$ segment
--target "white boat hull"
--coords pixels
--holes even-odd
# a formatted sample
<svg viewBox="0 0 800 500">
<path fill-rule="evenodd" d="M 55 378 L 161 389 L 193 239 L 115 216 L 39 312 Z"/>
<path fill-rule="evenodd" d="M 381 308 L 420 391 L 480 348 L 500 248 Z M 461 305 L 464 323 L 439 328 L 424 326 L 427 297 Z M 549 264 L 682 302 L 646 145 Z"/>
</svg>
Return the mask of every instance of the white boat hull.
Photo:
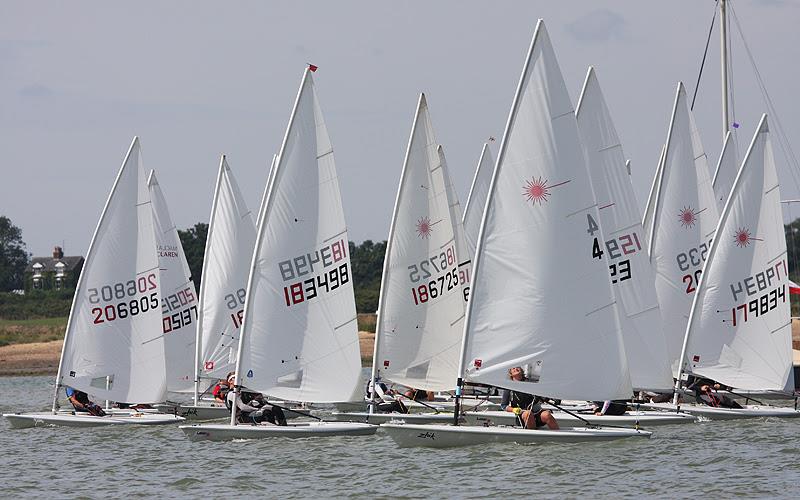
<svg viewBox="0 0 800 500">
<path fill-rule="evenodd" d="M 109 415 L 100 417 L 82 413 L 72 413 L 62 412 L 54 414 L 50 412 L 26 413 L 2 414 L 13 428 L 28 428 L 46 426 L 87 427 L 92 427 L 112 425 L 164 425 L 184 422 L 186 420 L 182 417 L 169 414 L 151 413 L 137 413 Z"/>
<path fill-rule="evenodd" d="M 724 420 L 748 418 L 762 418 L 766 417 L 789 418 L 795 418 L 800 417 L 800 411 L 791 408 L 759 405 L 746 405 L 741 409 L 723 408 L 692 404 L 680 404 L 681 411 L 713 420 Z M 641 405 L 642 408 L 646 408 L 662 410 L 670 410 L 674 411 L 676 407 L 669 403 L 650 403 Z"/>
<path fill-rule="evenodd" d="M 696 422 L 697 417 L 691 414 L 662 411 L 658 412 L 650 411 L 629 411 L 622 415 L 608 415 L 598 416 L 593 414 L 578 414 L 579 416 L 592 424 L 601 425 L 628 426 L 633 427 L 637 425 L 644 427 L 656 425 L 670 425 Z M 466 412 L 465 418 L 468 425 L 517 425 L 517 417 L 513 413 L 504 411 L 487 411 L 483 412 Z M 585 423 L 578 418 L 565 412 L 553 411 L 553 416 L 560 425 L 584 425 Z"/>
<path fill-rule="evenodd" d="M 181 404 L 165 404 L 161 405 L 156 405 L 158 409 L 166 413 L 172 413 L 181 416 L 188 420 L 213 420 L 226 418 L 230 418 L 230 410 L 223 405 L 195 405 L 189 404 L 185 405 Z"/>
<path fill-rule="evenodd" d="M 330 436 L 342 436 L 373 435 L 377 430 L 377 426 L 364 423 L 348 422 L 305 422 L 303 423 L 293 423 L 286 426 L 280 426 L 268 424 L 254 425 L 205 424 L 183 425 L 178 427 L 193 441 L 224 441 L 238 439 L 291 438 L 325 437 Z"/>
<path fill-rule="evenodd" d="M 410 413 L 406 414 L 396 413 L 380 413 L 358 412 L 333 412 L 330 417 L 336 421 L 353 422 L 364 422 L 372 424 L 380 424 L 395 421 L 402 421 L 408 423 L 426 424 L 431 423 L 443 423 L 441 424 L 453 423 L 453 413 Z"/>
<path fill-rule="evenodd" d="M 381 429 L 385 432 L 401 447 L 428 447 L 443 448 L 495 443 L 560 443 L 604 441 L 633 437 L 649 438 L 652 433 L 647 431 L 628 429 L 606 428 L 593 429 L 589 428 L 567 428 L 556 430 L 530 430 L 517 427 L 479 426 L 425 425 L 388 423 L 381 425 Z"/>
</svg>

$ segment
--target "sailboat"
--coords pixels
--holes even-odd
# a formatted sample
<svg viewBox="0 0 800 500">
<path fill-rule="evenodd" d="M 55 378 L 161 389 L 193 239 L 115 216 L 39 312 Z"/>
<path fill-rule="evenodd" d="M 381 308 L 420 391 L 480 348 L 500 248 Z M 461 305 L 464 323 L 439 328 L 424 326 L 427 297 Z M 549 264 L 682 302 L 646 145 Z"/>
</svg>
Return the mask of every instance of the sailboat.
<svg viewBox="0 0 800 500">
<path fill-rule="evenodd" d="M 195 350 L 195 324 L 198 316 L 196 291 L 177 230 L 171 219 L 165 197 L 157 179 L 155 171 L 151 170 L 148 179 L 148 184 L 153 210 L 160 271 L 162 322 L 166 363 L 166 374 L 167 392 L 189 392 L 193 385 L 193 370 L 192 355 Z"/>
<path fill-rule="evenodd" d="M 329 403 L 349 400 L 359 385 L 361 367 L 347 232 L 331 143 L 323 119 L 310 68 L 305 70 L 260 216 L 245 295 L 244 316 L 240 331 L 236 365 L 234 401 L 238 399 L 242 387 L 261 392 L 271 397 L 300 402 Z M 180 426 L 191 440 L 223 440 L 251 438 L 373 434 L 378 426 L 355 422 L 317 422 L 291 423 L 287 426 L 237 424 L 235 403 L 230 424 Z"/>
<path fill-rule="evenodd" d="M 179 422 L 183 418 L 172 415 L 135 412 L 121 415 L 96 416 L 59 409 L 59 396 L 63 388 L 70 387 L 108 401 L 147 403 L 163 402 L 166 392 L 165 351 L 160 302 L 161 282 L 151 201 L 141 161 L 139 139 L 135 137 L 121 166 L 94 233 L 76 289 L 68 321 L 56 380 L 51 412 L 4 414 L 11 426 L 16 428 L 46 425 L 74 426 L 79 427 L 125 424 L 165 424 Z"/>
<path fill-rule="evenodd" d="M 247 207 L 226 157 L 222 154 L 215 186 L 204 256 L 201 286 L 199 294 L 199 312 L 194 330 L 195 338 L 192 353 L 193 404 L 172 405 L 171 410 L 184 417 L 195 420 L 205 420 L 228 417 L 231 411 L 223 403 L 201 401 L 201 392 L 217 380 L 226 378 L 228 373 L 235 370 L 239 333 L 243 318 L 246 287 L 249 269 L 248 265 L 255 243 L 256 231 L 251 212 Z"/>
<path fill-rule="evenodd" d="M 661 166 L 656 173 L 657 180 L 654 191 L 652 221 L 648 221 L 650 233 L 647 238 L 648 254 L 656 272 L 656 290 L 660 306 L 667 352 L 674 378 L 679 370 L 678 361 L 693 296 L 698 285 L 719 217 L 709 169 L 693 116 L 690 111 L 683 83 L 678 83 Z"/>
<path fill-rule="evenodd" d="M 469 273 L 469 259 L 461 256 L 467 253 L 466 244 L 460 224 L 460 208 L 446 166 L 443 150 L 436 142 L 425 95 L 420 93 L 402 169 L 388 237 L 381 284 L 371 378 L 378 383 L 385 380 L 426 391 L 449 390 L 457 373 L 466 301 L 465 282 Z M 336 419 L 356 419 L 379 423 L 398 418 L 416 422 L 450 422 L 452 414 L 416 414 L 380 413 L 375 410 L 377 402 L 373 397 L 369 412 L 334 414 Z"/>
<path fill-rule="evenodd" d="M 474 264 L 473 282 L 464 332 L 456 392 L 459 397 L 465 383 L 478 383 L 557 398 L 583 400 L 628 398 L 632 391 L 617 316 L 617 310 L 605 259 L 592 257 L 592 249 L 603 240 L 598 209 L 589 179 L 574 112 L 543 21 L 538 20 L 500 147 L 483 216 Z M 588 441 L 648 436 L 652 433 L 633 429 L 573 428 L 554 430 L 527 430 L 523 428 L 389 423 L 381 426 L 399 445 L 441 447 L 498 442 Z M 528 380 L 519 382 L 508 379 L 509 368 L 524 367 Z"/>
<path fill-rule="evenodd" d="M 791 320 L 786 242 L 782 222 L 779 184 L 772 152 L 767 116 L 763 115 L 737 175 L 723 210 L 692 306 L 681 352 L 681 372 L 676 383 L 676 397 L 682 386 L 683 376 L 688 374 L 713 380 L 732 387 L 748 391 L 784 391 L 790 384 L 792 369 Z M 800 410 L 749 404 L 736 409 L 699 405 L 680 405 L 683 410 L 715 419 L 725 419 L 762 416 L 800 417 Z"/>
</svg>

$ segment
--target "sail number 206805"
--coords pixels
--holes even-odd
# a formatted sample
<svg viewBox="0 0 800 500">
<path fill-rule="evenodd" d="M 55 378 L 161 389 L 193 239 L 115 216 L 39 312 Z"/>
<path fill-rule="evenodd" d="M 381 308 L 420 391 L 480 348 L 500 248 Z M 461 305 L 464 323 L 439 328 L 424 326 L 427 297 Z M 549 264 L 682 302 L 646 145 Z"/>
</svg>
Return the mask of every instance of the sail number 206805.
<svg viewBox="0 0 800 500">
<path fill-rule="evenodd" d="M 137 315 L 159 307 L 157 278 L 154 272 L 124 283 L 120 282 L 86 290 L 90 304 L 99 304 L 91 309 L 94 324 L 109 322 Z"/>
</svg>

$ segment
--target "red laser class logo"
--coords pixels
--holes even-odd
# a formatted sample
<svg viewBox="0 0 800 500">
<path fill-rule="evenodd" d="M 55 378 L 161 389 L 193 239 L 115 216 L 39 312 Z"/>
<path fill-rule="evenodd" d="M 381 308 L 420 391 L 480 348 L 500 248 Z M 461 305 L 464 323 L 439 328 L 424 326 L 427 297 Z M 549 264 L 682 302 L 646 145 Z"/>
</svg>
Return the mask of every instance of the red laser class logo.
<svg viewBox="0 0 800 500">
<path fill-rule="evenodd" d="M 745 228 L 738 228 L 734 233 L 734 240 L 736 245 L 741 248 L 744 248 L 750 245 L 752 241 L 763 241 L 763 239 L 756 238 L 752 236 L 749 230 Z"/>
<path fill-rule="evenodd" d="M 552 185 L 547 184 L 548 181 L 540 176 L 541 177 L 528 179 L 523 187 L 523 195 L 527 201 L 532 202 L 534 206 L 538 203 L 540 205 L 548 201 L 548 197 L 552 195 L 551 190 L 556 187 L 569 183 L 569 180 Z"/>
<path fill-rule="evenodd" d="M 699 212 L 696 212 L 690 207 L 683 206 L 685 207 L 679 212 L 679 218 L 680 222 L 683 227 L 689 228 L 693 227 L 696 223 L 698 219 Z"/>
<path fill-rule="evenodd" d="M 432 225 L 429 217 L 421 217 L 416 224 L 416 230 L 419 237 L 423 239 L 427 239 L 431 235 L 432 231 Z"/>
</svg>

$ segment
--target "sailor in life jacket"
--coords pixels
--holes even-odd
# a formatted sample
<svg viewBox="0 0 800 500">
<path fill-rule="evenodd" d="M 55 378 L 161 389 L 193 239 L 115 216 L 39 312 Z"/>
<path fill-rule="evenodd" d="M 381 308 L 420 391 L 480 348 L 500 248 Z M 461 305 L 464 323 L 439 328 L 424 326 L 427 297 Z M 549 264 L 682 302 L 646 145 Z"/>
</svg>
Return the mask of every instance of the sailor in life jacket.
<svg viewBox="0 0 800 500">
<path fill-rule="evenodd" d="M 408 414 L 408 410 L 401 400 L 393 395 L 394 394 L 378 377 L 377 385 L 372 381 L 368 382 L 365 391 L 366 400 L 372 404 L 372 396 L 373 388 L 376 388 L 375 395 L 375 411 L 382 413 L 389 413 L 394 412 Z"/>
</svg>

